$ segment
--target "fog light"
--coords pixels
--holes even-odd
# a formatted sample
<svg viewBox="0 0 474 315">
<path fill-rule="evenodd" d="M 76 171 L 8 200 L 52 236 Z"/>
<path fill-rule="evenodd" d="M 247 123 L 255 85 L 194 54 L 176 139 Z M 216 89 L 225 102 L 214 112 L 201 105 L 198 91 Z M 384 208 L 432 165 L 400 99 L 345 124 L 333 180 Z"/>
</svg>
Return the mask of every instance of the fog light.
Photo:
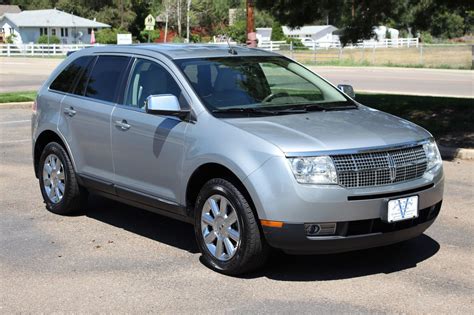
<svg viewBox="0 0 474 315">
<path fill-rule="evenodd" d="M 307 237 L 308 236 L 315 236 L 334 235 L 336 232 L 336 228 L 337 224 L 335 223 L 315 223 L 313 224 L 305 224 L 305 229 Z"/>
</svg>

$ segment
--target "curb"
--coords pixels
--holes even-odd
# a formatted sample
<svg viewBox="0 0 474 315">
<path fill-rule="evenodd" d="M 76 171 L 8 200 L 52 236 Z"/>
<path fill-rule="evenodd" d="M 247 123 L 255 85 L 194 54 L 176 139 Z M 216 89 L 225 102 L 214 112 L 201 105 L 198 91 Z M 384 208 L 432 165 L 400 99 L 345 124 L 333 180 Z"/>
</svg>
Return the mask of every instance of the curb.
<svg viewBox="0 0 474 315">
<path fill-rule="evenodd" d="M 28 101 L 30 102 L 18 102 L 4 103 L 0 103 L 0 109 L 9 109 L 16 108 L 27 109 L 31 109 L 33 105 L 34 102 L 32 101 Z"/>
<path fill-rule="evenodd" d="M 439 149 L 443 159 L 451 160 L 455 159 L 470 160 L 474 160 L 474 149 L 456 148 L 439 145 Z M 15 103 L 0 103 L 0 109 L 7 109 L 18 108 L 31 109 L 34 102 L 17 102 Z"/>
<path fill-rule="evenodd" d="M 470 160 L 474 160 L 474 149 L 457 148 L 447 147 L 439 145 L 438 147 L 439 147 L 440 152 L 443 159 L 451 160 L 455 159 Z"/>
</svg>

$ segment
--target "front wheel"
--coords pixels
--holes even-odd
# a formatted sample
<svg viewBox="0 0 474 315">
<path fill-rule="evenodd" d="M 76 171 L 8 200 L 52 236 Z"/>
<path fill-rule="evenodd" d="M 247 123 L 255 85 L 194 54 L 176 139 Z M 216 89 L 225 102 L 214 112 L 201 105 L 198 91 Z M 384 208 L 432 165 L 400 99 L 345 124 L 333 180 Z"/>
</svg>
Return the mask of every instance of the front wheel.
<svg viewBox="0 0 474 315">
<path fill-rule="evenodd" d="M 205 262 L 211 268 L 225 274 L 235 275 L 251 271 L 256 269 L 265 263 L 268 251 L 267 246 L 260 232 L 257 220 L 248 201 L 235 185 L 224 179 L 217 178 L 209 181 L 202 188 L 197 199 L 195 209 L 195 234 Z"/>
</svg>

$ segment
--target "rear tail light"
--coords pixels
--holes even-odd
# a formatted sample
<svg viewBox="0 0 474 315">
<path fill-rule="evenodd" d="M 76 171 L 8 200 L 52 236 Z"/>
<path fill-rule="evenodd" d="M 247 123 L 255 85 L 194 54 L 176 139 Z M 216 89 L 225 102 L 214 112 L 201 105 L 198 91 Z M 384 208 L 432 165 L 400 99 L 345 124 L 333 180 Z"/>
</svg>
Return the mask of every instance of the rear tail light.
<svg viewBox="0 0 474 315">
<path fill-rule="evenodd" d="M 33 113 L 36 113 L 37 109 L 37 100 L 35 99 L 33 103 L 32 108 Z"/>
</svg>

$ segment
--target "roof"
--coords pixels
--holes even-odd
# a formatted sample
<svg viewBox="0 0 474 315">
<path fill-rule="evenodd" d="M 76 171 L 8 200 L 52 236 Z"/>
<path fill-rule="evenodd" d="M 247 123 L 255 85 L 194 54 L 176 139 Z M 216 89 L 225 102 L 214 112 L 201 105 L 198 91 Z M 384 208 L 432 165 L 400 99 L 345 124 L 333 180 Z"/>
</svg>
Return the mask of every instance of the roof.
<svg viewBox="0 0 474 315">
<path fill-rule="evenodd" d="M 5 18 L 5 17 L 19 27 L 76 27 L 99 28 L 111 27 L 110 25 L 94 21 L 55 9 L 48 9 L 44 10 L 26 10 L 19 13 L 5 13 L 0 19 Z"/>
<path fill-rule="evenodd" d="M 18 5 L 0 5 L 0 16 L 6 13 L 17 13 L 21 12 L 21 10 Z"/>
<path fill-rule="evenodd" d="M 139 52 L 143 54 L 147 51 L 160 53 L 171 59 L 207 58 L 209 57 L 248 56 L 281 56 L 281 55 L 271 52 L 259 49 L 249 48 L 242 46 L 232 46 L 232 48 L 237 53 L 236 55 L 230 54 L 228 45 L 212 44 L 137 44 L 133 45 L 119 45 L 99 46 L 82 50 L 88 53 L 112 52 L 133 53 L 137 53 L 137 50 L 142 50 Z"/>
<path fill-rule="evenodd" d="M 287 35 L 295 35 L 310 34 L 312 35 L 317 34 L 321 32 L 328 33 L 337 30 L 337 28 L 331 25 L 316 25 L 312 26 L 305 26 L 298 28 L 296 28 L 292 29 L 287 26 L 282 26 L 284 34 Z"/>
</svg>

